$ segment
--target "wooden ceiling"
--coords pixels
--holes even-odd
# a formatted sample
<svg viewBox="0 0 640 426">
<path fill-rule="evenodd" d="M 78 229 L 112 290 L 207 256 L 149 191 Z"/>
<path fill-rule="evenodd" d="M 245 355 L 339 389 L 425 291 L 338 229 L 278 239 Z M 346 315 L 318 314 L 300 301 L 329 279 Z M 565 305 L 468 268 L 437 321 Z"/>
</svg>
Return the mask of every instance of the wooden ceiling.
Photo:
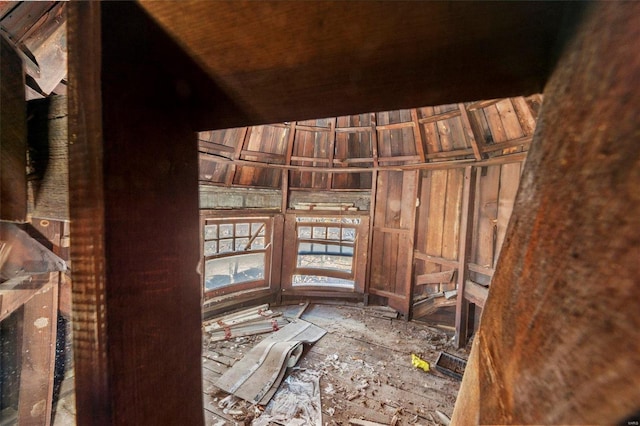
<svg viewBox="0 0 640 426">
<path fill-rule="evenodd" d="M 142 0 L 142 6 L 233 101 L 238 104 L 251 121 L 260 124 L 376 111 L 541 93 L 562 41 L 563 19 L 575 12 L 574 7 L 562 2 L 203 2 L 157 2 Z"/>
</svg>

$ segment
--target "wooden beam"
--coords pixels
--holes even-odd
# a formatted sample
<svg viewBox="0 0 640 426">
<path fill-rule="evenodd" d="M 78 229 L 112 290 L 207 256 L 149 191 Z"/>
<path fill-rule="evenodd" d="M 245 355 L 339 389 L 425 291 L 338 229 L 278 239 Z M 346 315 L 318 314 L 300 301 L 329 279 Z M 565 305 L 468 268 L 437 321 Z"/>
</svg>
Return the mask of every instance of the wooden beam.
<svg viewBox="0 0 640 426">
<path fill-rule="evenodd" d="M 201 365 L 201 287 L 197 269 L 199 254 L 197 135 L 191 125 L 194 97 L 207 87 L 196 64 L 135 3 L 69 3 L 69 51 L 74 52 L 69 63 L 70 129 L 70 199 L 73 276 L 73 311 L 77 425 L 144 424 L 203 424 Z M 199 81 L 205 86 L 197 88 L 189 85 Z"/>
<path fill-rule="evenodd" d="M 409 122 L 404 122 L 394 123 L 383 125 L 377 125 L 376 127 L 377 131 L 385 131 L 390 130 L 401 129 L 405 128 L 412 127 L 415 125 L 413 121 Z"/>
<path fill-rule="evenodd" d="M 469 118 L 467 110 L 464 103 L 459 103 L 460 116 L 462 121 L 463 131 L 468 144 L 471 145 L 475 157 L 479 162 L 482 158 L 482 148 L 479 141 L 475 137 Z"/>
<path fill-rule="evenodd" d="M 447 283 L 451 282 L 456 271 L 454 268 L 450 270 L 446 270 L 444 271 L 425 274 L 418 275 L 415 281 L 415 285 L 419 285 L 441 283 Z"/>
<path fill-rule="evenodd" d="M 498 151 L 519 146 L 523 146 L 526 150 L 532 141 L 532 135 L 530 135 L 519 138 L 502 142 L 495 143 L 490 145 L 485 145 L 481 148 L 483 153 Z"/>
<path fill-rule="evenodd" d="M 489 289 L 486 287 L 481 285 L 470 280 L 467 280 L 465 284 L 464 295 L 465 298 L 472 303 L 481 307 L 482 309 L 484 306 L 488 295 Z"/>
<path fill-rule="evenodd" d="M 458 296 L 456 303 L 456 309 L 455 324 L 456 328 L 455 343 L 458 348 L 463 348 L 466 344 L 467 336 L 468 314 L 468 303 L 463 296 L 465 293 L 465 285 L 468 278 L 468 271 L 467 264 L 470 257 L 473 234 L 473 208 L 475 201 L 476 174 L 473 167 L 466 167 L 464 175 L 462 206 L 458 255 L 459 259 L 457 284 Z"/>
<path fill-rule="evenodd" d="M 370 116 L 371 130 L 371 139 L 372 151 L 373 163 L 374 167 L 379 167 L 378 158 L 378 139 L 376 125 L 376 114 L 371 112 Z M 373 224 L 373 220 L 371 223 Z"/>
<path fill-rule="evenodd" d="M 438 121 L 446 120 L 460 115 L 460 111 L 456 110 L 437 114 L 430 116 L 421 118 L 417 121 L 421 124 L 432 123 Z"/>
<path fill-rule="evenodd" d="M 451 2 L 374 2 L 362 7 L 359 3 L 296 2 L 266 2 L 242 4 L 197 2 L 185 4 L 145 1 L 141 4 L 201 65 L 202 69 L 229 92 L 238 104 L 243 106 L 252 120 L 262 123 L 341 116 L 367 111 L 386 111 L 425 105 L 440 105 L 469 100 L 513 96 L 540 91 L 553 65 L 552 51 L 556 51 L 564 15 L 572 9 L 563 3 L 527 2 Z M 272 36 L 284 31 L 297 35 L 286 39 Z M 331 21 L 333 25 L 327 26 L 321 23 Z M 211 121 L 221 121 L 211 115 Z"/>
<path fill-rule="evenodd" d="M 329 146 L 328 151 L 330 163 L 329 161 L 329 167 L 333 169 L 335 154 L 335 141 L 336 135 L 335 128 L 337 122 L 337 118 L 332 118 L 330 121 L 330 128 L 328 146 Z M 330 189 L 332 188 L 333 174 L 329 174 L 327 177 L 327 188 Z"/>
<path fill-rule="evenodd" d="M 442 257 L 429 255 L 421 252 L 417 250 L 414 250 L 414 257 L 417 259 L 434 263 L 455 268 L 459 267 L 459 263 L 457 260 L 447 259 Z"/>
<path fill-rule="evenodd" d="M 474 263 L 468 263 L 468 267 L 470 271 L 478 273 L 492 277 L 496 269 L 489 267 L 478 265 Z"/>
<path fill-rule="evenodd" d="M 471 158 L 428 163 L 417 163 L 389 166 L 381 166 L 377 163 L 385 161 L 397 161 L 398 158 L 413 158 L 418 161 L 418 156 L 387 158 L 381 159 L 376 156 L 373 160 L 375 165 L 372 167 L 348 167 L 338 168 L 311 166 L 303 166 L 282 164 L 266 163 L 255 161 L 241 160 L 241 159 L 233 161 L 227 158 L 201 153 L 202 158 L 208 161 L 226 164 L 234 164 L 253 167 L 286 170 L 304 171 L 320 173 L 368 173 L 374 170 L 387 171 L 420 170 L 446 170 L 456 168 L 464 168 L 468 166 L 474 166 L 478 167 L 504 164 L 524 161 L 527 156 L 527 152 L 520 152 L 512 154 L 507 154 L 484 159 L 480 161 Z M 292 159 L 299 159 L 299 161 L 308 161 L 323 162 L 328 160 L 309 157 L 292 157 Z M 472 151 L 469 149 L 461 151 L 471 155 Z M 433 154 L 427 154 L 428 157 Z"/>
<path fill-rule="evenodd" d="M 426 162 L 425 152 L 425 148 L 422 135 L 422 127 L 418 119 L 418 113 L 416 108 L 411 109 L 411 114 L 412 120 L 414 124 L 413 128 L 414 132 L 414 139 L 416 148 L 416 152 L 417 152 L 421 162 Z"/>
<path fill-rule="evenodd" d="M 291 165 L 293 151 L 294 147 L 295 137 L 297 125 L 295 121 L 290 123 L 289 122 L 288 131 L 288 135 L 286 148 L 285 165 Z M 282 169 L 282 202 L 281 211 L 284 215 L 288 207 L 289 195 L 289 169 Z M 277 268 L 280 269 L 280 265 L 277 265 Z"/>
<path fill-rule="evenodd" d="M 242 153 L 244 149 L 246 143 L 250 137 L 252 131 L 252 127 L 244 127 L 241 132 L 240 136 L 237 141 L 237 145 L 234 149 L 232 156 L 233 161 L 240 159 Z M 234 163 L 229 166 L 225 180 L 225 185 L 230 187 L 233 183 L 236 175 L 237 169 L 237 165 Z"/>
</svg>

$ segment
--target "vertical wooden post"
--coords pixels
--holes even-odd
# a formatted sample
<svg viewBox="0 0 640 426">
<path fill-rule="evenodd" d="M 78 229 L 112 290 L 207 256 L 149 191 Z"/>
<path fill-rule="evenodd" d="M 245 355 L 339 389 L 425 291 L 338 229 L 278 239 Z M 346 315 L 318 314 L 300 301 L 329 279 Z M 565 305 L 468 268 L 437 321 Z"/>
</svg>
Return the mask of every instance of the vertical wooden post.
<svg viewBox="0 0 640 426">
<path fill-rule="evenodd" d="M 199 248 L 197 135 L 189 125 L 189 93 L 196 93 L 185 74 L 199 69 L 170 38 L 134 3 L 75 3 L 70 5 L 69 49 L 71 54 L 70 71 L 70 200 L 73 277 L 74 347 L 76 372 L 77 420 L 78 425 L 190 424 L 203 424 L 201 365 L 201 289 L 197 270 Z"/>
<path fill-rule="evenodd" d="M 288 207 L 288 203 L 289 197 L 288 198 L 289 188 L 289 177 L 290 171 L 285 168 L 282 172 L 282 204 L 281 211 L 284 216 Z M 289 132 L 287 142 L 287 148 L 285 161 L 285 165 L 290 165 L 294 146 L 296 130 L 296 122 L 291 122 L 289 126 Z"/>
<path fill-rule="evenodd" d="M 455 345 L 459 348 L 466 346 L 469 308 L 469 302 L 464 298 L 465 283 L 468 278 L 469 272 L 467 266 L 471 253 L 473 229 L 473 218 L 475 201 L 476 175 L 475 170 L 470 166 L 465 168 L 464 176 L 461 221 L 459 239 L 458 264 L 457 285 L 457 293 L 455 323 L 456 330 L 455 339 Z"/>
</svg>

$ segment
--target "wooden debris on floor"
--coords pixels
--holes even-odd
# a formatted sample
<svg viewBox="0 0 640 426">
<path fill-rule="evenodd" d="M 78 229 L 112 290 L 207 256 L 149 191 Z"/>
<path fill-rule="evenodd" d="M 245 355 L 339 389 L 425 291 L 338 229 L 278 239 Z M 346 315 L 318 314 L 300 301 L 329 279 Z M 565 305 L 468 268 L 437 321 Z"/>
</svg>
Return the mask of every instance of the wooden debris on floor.
<svg viewBox="0 0 640 426">
<path fill-rule="evenodd" d="M 359 419 L 386 425 L 437 425 L 442 423 L 435 411 L 450 414 L 453 409 L 460 382 L 434 369 L 426 373 L 415 369 L 411 363 L 411 354 L 415 353 L 433 366 L 440 352 L 444 351 L 466 358 L 466 351 L 456 349 L 451 336 L 429 325 L 379 316 L 377 307 L 319 305 L 311 303 L 303 312 L 302 319 L 327 331 L 325 335 L 306 351 L 296 367 L 311 374 L 318 374 L 321 403 L 322 426 L 349 425 L 349 419 Z M 272 335 L 255 335 L 210 343 L 206 332 L 203 353 L 203 381 L 206 426 L 220 425 L 251 424 L 259 421 L 260 416 L 268 412 L 268 408 L 233 397 L 234 406 L 218 405 L 228 394 L 216 386 L 218 379 L 241 360 L 257 344 Z M 278 306 L 272 310 L 282 312 L 284 318 L 294 318 L 300 311 L 302 305 Z M 291 415 L 289 420 L 272 423 L 276 424 L 295 424 L 296 415 Z M 277 399 L 278 393 L 271 400 Z"/>
<path fill-rule="evenodd" d="M 287 368 L 295 367 L 302 354 L 304 343 L 315 343 L 327 332 L 321 328 L 302 320 L 296 320 L 263 340 L 259 343 L 231 368 L 224 373 L 216 383 L 216 386 L 222 390 L 255 404 L 265 405 L 272 398 L 284 377 Z"/>
<path fill-rule="evenodd" d="M 214 342 L 233 338 L 278 331 L 279 329 L 288 324 L 287 320 L 281 317 L 281 313 L 270 310 L 268 304 L 256 307 L 247 309 L 205 321 L 203 324 L 204 331 L 210 333 L 210 341 Z"/>
</svg>

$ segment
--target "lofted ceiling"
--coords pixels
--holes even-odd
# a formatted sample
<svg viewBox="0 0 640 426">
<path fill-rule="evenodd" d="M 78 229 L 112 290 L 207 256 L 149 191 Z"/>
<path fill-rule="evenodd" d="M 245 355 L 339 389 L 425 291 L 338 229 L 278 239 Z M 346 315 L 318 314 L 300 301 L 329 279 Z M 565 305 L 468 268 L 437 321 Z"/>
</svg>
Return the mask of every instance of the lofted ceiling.
<svg viewBox="0 0 640 426">
<path fill-rule="evenodd" d="M 536 93 L 541 93 L 562 41 L 563 18 L 574 11 L 564 2 L 339 2 L 325 1 L 205 2 L 201 1 L 159 2 L 142 0 L 141 5 L 233 101 L 238 104 L 253 122 L 267 123 L 404 108 Z"/>
<path fill-rule="evenodd" d="M 269 188 L 280 188 L 284 170 L 289 170 L 288 183 L 290 189 L 336 190 L 366 190 L 372 187 L 372 172 L 379 170 L 439 169 L 469 165 L 486 165 L 488 161 L 500 162 L 519 161 L 526 155 L 533 136 L 542 99 L 541 94 L 527 97 L 518 97 L 334 117 L 210 131 L 199 133 L 200 168 L 200 184 L 221 186 L 245 186 Z"/>
</svg>

